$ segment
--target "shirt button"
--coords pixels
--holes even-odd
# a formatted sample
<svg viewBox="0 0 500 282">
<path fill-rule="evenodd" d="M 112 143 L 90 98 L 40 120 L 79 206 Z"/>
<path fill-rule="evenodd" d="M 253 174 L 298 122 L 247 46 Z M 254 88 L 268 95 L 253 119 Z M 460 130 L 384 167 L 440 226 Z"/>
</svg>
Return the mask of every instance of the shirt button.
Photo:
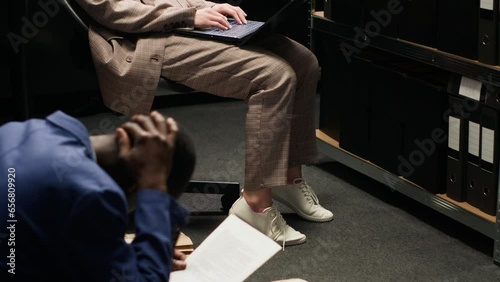
<svg viewBox="0 0 500 282">
<path fill-rule="evenodd" d="M 126 62 L 131 63 L 133 59 L 132 56 L 127 56 L 126 58 Z"/>
</svg>

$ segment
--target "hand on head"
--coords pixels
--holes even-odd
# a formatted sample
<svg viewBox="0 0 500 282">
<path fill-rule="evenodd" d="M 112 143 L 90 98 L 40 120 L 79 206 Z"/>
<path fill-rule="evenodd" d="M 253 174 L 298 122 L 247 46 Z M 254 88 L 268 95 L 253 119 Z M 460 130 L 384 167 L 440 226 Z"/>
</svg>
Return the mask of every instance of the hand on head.
<svg viewBox="0 0 500 282">
<path fill-rule="evenodd" d="M 171 118 L 165 119 L 162 115 L 155 111 L 148 116 L 142 115 L 137 115 L 117 129 L 119 156 L 120 160 L 125 164 L 130 171 L 136 174 L 137 184 L 140 189 L 153 189 L 168 192 L 167 182 L 172 166 L 172 160 L 174 153 L 175 143 L 178 130 L 177 123 Z"/>
<path fill-rule="evenodd" d="M 227 16 L 234 18 L 238 24 L 246 24 L 246 13 L 239 7 L 225 3 L 223 4 L 217 4 L 210 8 L 205 8 L 197 10 L 195 16 L 195 22 L 194 24 L 196 28 L 206 29 L 207 28 L 213 28 L 213 27 L 225 30 L 231 27 L 231 24 L 227 21 Z"/>
</svg>

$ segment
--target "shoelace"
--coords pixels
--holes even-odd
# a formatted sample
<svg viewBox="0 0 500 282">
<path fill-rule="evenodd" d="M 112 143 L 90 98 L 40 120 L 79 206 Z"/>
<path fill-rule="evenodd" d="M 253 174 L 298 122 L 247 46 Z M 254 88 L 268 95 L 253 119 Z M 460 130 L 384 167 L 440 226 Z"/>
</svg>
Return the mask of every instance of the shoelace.
<svg viewBox="0 0 500 282">
<path fill-rule="evenodd" d="M 277 210 L 273 210 L 275 211 L 272 211 L 273 218 L 271 222 L 271 228 L 275 227 L 279 230 L 277 230 L 276 234 L 274 229 L 273 231 L 272 229 L 273 235 L 274 233 L 279 237 L 282 233 L 283 237 L 282 248 L 283 252 L 285 250 L 286 236 L 286 222 L 283 218 L 281 214 Z"/>
<path fill-rule="evenodd" d="M 307 185 L 305 181 L 301 181 L 303 182 L 299 185 L 299 187 L 304 195 L 307 197 L 305 198 L 312 200 L 315 205 L 317 205 L 319 204 L 319 200 L 316 195 L 312 188 L 308 185 Z"/>
</svg>

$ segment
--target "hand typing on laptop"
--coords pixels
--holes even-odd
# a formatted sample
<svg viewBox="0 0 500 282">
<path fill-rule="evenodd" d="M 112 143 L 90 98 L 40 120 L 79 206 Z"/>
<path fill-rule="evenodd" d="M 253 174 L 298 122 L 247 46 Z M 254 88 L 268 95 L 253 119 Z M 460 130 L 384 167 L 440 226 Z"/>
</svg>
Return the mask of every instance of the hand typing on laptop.
<svg viewBox="0 0 500 282">
<path fill-rule="evenodd" d="M 203 8 L 196 11 L 194 24 L 195 28 L 205 29 L 214 28 L 218 28 L 222 30 L 226 30 L 231 28 L 231 23 L 228 21 L 227 16 L 231 17 L 239 24 L 247 24 L 246 13 L 239 7 L 225 3 L 223 4 L 217 4 L 209 8 Z"/>
</svg>

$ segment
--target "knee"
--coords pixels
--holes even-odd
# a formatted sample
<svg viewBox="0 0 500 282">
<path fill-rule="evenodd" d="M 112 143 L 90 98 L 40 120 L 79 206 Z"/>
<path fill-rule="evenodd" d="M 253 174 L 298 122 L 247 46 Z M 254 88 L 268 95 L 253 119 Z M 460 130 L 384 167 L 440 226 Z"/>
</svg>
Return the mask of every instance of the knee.
<svg viewBox="0 0 500 282">
<path fill-rule="evenodd" d="M 292 67 L 286 62 L 282 62 L 274 67 L 269 69 L 269 75 L 267 80 L 269 86 L 278 88 L 287 89 L 295 89 L 297 85 L 297 77 L 296 73 Z M 289 91 L 284 90 L 288 93 Z"/>
<path fill-rule="evenodd" d="M 318 80 L 320 76 L 320 68 L 318 60 L 316 56 L 310 51 L 309 51 L 306 58 L 303 60 L 304 64 L 304 66 L 302 69 L 302 75 L 299 77 L 303 78 L 310 77 L 310 78 Z"/>
</svg>

